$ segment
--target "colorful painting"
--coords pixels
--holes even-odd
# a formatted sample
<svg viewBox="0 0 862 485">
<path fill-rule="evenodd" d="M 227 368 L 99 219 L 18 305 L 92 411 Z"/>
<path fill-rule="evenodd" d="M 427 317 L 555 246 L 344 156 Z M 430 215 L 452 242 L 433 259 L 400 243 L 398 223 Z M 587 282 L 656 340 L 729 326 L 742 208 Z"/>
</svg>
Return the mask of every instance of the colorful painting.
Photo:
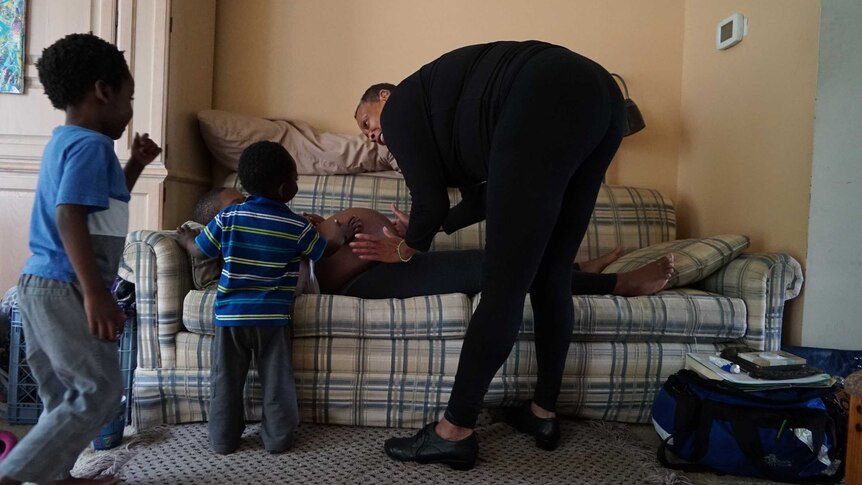
<svg viewBox="0 0 862 485">
<path fill-rule="evenodd" d="M 0 0 L 0 93 L 23 93 L 25 69 L 24 60 L 25 34 L 25 0 Z"/>
</svg>

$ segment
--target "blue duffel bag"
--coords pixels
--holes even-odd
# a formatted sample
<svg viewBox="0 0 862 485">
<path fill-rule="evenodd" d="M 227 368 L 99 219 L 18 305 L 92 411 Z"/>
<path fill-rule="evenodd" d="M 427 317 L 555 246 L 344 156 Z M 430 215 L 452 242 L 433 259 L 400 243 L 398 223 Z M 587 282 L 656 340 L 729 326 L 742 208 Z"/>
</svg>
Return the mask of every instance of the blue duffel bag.
<svg viewBox="0 0 862 485">
<path fill-rule="evenodd" d="M 654 427 L 663 440 L 658 451 L 658 459 L 665 466 L 686 471 L 702 471 L 756 477 L 785 482 L 813 481 L 822 483 L 838 481 L 843 477 L 848 413 L 836 397 L 839 387 L 817 388 L 792 387 L 747 392 L 725 382 L 706 379 L 691 370 L 682 370 L 668 378 L 654 402 L 652 413 Z"/>
</svg>

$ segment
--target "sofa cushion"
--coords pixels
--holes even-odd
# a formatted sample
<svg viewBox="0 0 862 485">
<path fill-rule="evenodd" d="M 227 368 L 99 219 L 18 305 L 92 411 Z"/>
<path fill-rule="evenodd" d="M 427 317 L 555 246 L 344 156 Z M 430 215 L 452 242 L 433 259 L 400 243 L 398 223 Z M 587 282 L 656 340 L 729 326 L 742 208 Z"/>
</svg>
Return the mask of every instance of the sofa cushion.
<svg viewBox="0 0 862 485">
<path fill-rule="evenodd" d="M 683 342 L 694 339 L 705 342 L 723 342 L 742 337 L 746 330 L 746 309 L 742 300 L 691 289 L 678 289 L 644 297 L 628 298 L 612 296 L 573 296 L 576 323 L 572 336 L 573 341 Z M 368 300 L 338 295 L 304 295 L 296 299 L 294 309 L 293 338 L 314 337 L 345 337 L 416 340 L 446 340 L 463 338 L 471 316 L 482 296 L 478 295 L 471 301 L 463 293 L 412 298 Z M 213 336 L 213 310 L 215 290 L 189 292 L 184 302 L 183 322 L 190 332 Z M 528 298 L 525 307 L 521 338 L 531 339 L 534 333 L 532 308 Z"/>
<path fill-rule="evenodd" d="M 632 271 L 658 259 L 669 253 L 673 253 L 675 271 L 668 284 L 668 288 L 685 286 L 705 278 L 727 264 L 750 246 L 750 239 L 744 235 L 725 234 L 711 237 L 679 240 L 658 243 L 626 254 L 606 267 L 602 273 L 615 273 Z"/>
<path fill-rule="evenodd" d="M 349 374 L 386 375 L 432 375 L 455 376 L 463 343 L 460 339 L 447 341 L 394 339 L 373 339 L 353 337 L 299 337 L 293 339 L 292 367 L 295 372 L 315 372 Z M 610 376 L 617 357 L 613 351 L 617 347 L 635 348 L 639 346 L 659 348 L 677 348 L 681 343 L 572 342 L 565 363 L 565 373 L 571 375 L 581 375 L 585 372 Z M 212 336 L 180 332 L 177 337 L 178 344 L 177 369 L 210 369 L 212 364 L 211 356 Z M 496 376 L 538 376 L 535 342 L 529 339 L 517 340 L 507 359 L 498 371 Z M 616 369 L 621 377 L 643 377 L 643 371 L 636 364 L 624 369 Z M 646 356 L 629 355 L 630 364 L 645 363 L 650 359 Z M 587 362 L 583 354 L 588 348 L 593 354 Z M 589 369 L 584 368 L 589 361 Z"/>
<path fill-rule="evenodd" d="M 214 309 L 216 290 L 212 289 L 208 290 L 193 290 L 188 292 L 183 300 L 182 319 L 183 326 L 190 332 L 197 334 L 208 335 L 214 335 Z"/>
<path fill-rule="evenodd" d="M 373 341 L 362 339 L 321 339 L 307 338 L 294 341 L 294 363 L 298 397 L 304 421 L 347 425 L 420 427 L 438 417 L 447 404 L 455 374 L 453 370 L 460 349 L 460 341 L 452 341 L 445 351 L 428 352 L 405 341 Z M 557 410 L 562 414 L 599 419 L 648 422 L 657 386 L 683 365 L 686 351 L 714 352 L 716 348 L 710 344 L 670 343 L 572 342 L 569 348 Z M 209 353 L 212 337 L 181 332 L 177 341 L 184 341 L 177 362 L 201 364 L 195 367 L 179 366 L 175 369 L 137 369 L 135 377 L 136 413 L 151 420 L 139 423 L 145 426 L 206 420 L 209 394 Z M 491 383 L 484 400 L 488 406 L 511 405 L 532 397 L 535 384 L 535 351 L 531 341 L 519 341 Z M 253 369 L 247 381 L 244 403 L 247 420 L 260 420 L 260 380 Z M 382 348 L 378 345 L 393 345 L 387 362 L 368 361 L 365 357 L 378 356 Z M 198 351 L 199 355 L 181 355 Z"/>
<path fill-rule="evenodd" d="M 272 120 L 216 110 L 207 110 L 197 113 L 202 137 L 208 148 L 218 162 L 232 171 L 237 171 L 239 158 L 243 150 L 252 143 L 265 140 L 276 142 L 285 147 L 295 160 L 299 174 L 344 174 L 381 171 L 397 169 L 396 161 L 387 148 L 368 141 L 363 134 L 350 135 L 329 133 L 316 130 L 307 123 L 295 120 Z"/>
<path fill-rule="evenodd" d="M 204 369 L 209 370 L 212 366 L 212 343 L 214 339 L 213 335 L 205 335 L 182 331 L 177 333 L 176 338 L 176 368 L 189 370 L 194 369 Z"/>
<path fill-rule="evenodd" d="M 464 340 L 434 341 L 421 341 L 389 339 L 336 338 L 297 338 L 293 340 L 293 369 L 297 372 L 318 372 L 348 374 L 385 375 L 391 374 L 406 375 L 437 375 L 455 377 Z M 564 374 L 571 375 L 597 374 L 609 376 L 614 372 L 615 359 L 614 350 L 622 347 L 633 348 L 672 348 L 686 344 L 674 343 L 572 342 L 564 364 Z M 496 375 L 500 377 L 525 376 L 538 376 L 535 340 L 523 339 L 517 341 Z M 644 377 L 644 369 L 633 365 L 624 369 L 615 369 L 618 374 L 627 377 Z M 642 355 L 631 355 L 629 364 L 645 364 L 652 358 Z M 583 349 L 588 349 L 594 353 L 589 359 L 584 359 Z M 709 349 L 715 348 L 708 344 Z"/>
<path fill-rule="evenodd" d="M 461 338 L 470 320 L 473 305 L 465 294 L 447 294 L 403 299 L 384 299 L 370 300 L 338 295 L 303 295 L 296 298 L 293 311 L 293 338 L 309 336 L 354 336 L 370 338 L 437 339 Z M 190 332 L 207 335 L 214 335 L 213 314 L 216 290 L 190 291 L 184 300 L 183 311 L 183 323 Z"/>
<path fill-rule="evenodd" d="M 572 341 L 655 342 L 726 342 L 745 336 L 747 326 L 745 302 L 739 299 L 687 288 L 664 291 L 654 295 L 638 297 L 623 297 L 607 295 L 574 296 L 575 323 L 572 335 Z M 525 304 L 521 338 L 531 338 L 534 334 L 534 317 L 529 295 Z M 474 297 L 474 312 L 481 298 L 481 294 Z"/>
</svg>

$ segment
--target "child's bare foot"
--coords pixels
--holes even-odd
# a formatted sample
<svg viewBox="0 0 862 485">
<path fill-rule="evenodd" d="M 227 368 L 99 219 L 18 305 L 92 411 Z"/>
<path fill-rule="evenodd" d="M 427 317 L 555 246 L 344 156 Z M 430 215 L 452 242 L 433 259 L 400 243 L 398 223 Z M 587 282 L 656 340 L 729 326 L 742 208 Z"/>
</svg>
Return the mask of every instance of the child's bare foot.
<svg viewBox="0 0 862 485">
<path fill-rule="evenodd" d="M 621 247 L 618 247 L 610 252 L 595 259 L 586 261 L 579 264 L 580 271 L 590 273 L 601 273 L 604 268 L 616 260 L 621 256 L 623 251 Z"/>
<path fill-rule="evenodd" d="M 653 294 L 665 288 L 673 274 L 674 268 L 674 258 L 672 253 L 670 253 L 657 260 L 647 264 L 642 267 L 632 271 L 617 274 L 617 282 L 613 294 L 620 296 L 641 296 Z"/>
<path fill-rule="evenodd" d="M 66 479 L 52 482 L 57 485 L 71 484 L 80 485 L 113 485 L 119 483 L 120 479 L 118 476 L 110 476 L 105 478 L 93 479 L 77 478 L 73 477 Z"/>
</svg>

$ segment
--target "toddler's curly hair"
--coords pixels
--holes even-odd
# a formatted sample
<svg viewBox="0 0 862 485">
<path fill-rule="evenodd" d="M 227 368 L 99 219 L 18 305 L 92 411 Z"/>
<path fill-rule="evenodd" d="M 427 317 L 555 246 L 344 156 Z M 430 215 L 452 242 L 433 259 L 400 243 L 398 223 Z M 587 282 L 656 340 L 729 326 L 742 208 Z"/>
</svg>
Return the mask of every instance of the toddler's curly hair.
<svg viewBox="0 0 862 485">
<path fill-rule="evenodd" d="M 285 148 L 280 144 L 269 141 L 259 141 L 248 146 L 241 154 L 238 167 L 238 174 L 242 187 L 250 194 L 262 195 L 275 193 L 280 185 L 295 175 L 297 170 L 295 161 Z"/>
<path fill-rule="evenodd" d="M 50 101 L 55 108 L 63 110 L 78 103 L 99 79 L 115 89 L 120 89 L 123 82 L 131 77 L 130 71 L 121 51 L 114 45 L 94 35 L 77 33 L 68 35 L 43 50 L 41 58 L 36 63 L 40 80 Z"/>
</svg>

